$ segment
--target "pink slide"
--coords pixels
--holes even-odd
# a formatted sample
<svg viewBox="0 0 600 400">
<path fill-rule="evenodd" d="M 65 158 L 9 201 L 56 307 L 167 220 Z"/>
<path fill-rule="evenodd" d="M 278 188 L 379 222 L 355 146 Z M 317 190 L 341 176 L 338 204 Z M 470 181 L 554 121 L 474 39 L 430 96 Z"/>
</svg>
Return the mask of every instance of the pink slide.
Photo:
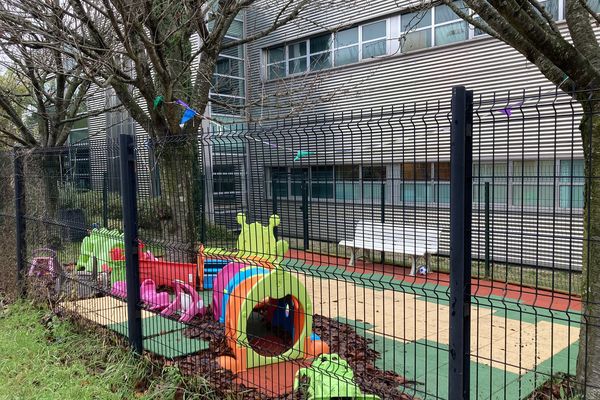
<svg viewBox="0 0 600 400">
<path fill-rule="evenodd" d="M 167 292 L 157 292 L 155 282 L 150 279 L 145 279 L 140 288 L 140 295 L 142 302 L 148 305 L 150 311 L 159 311 L 169 306 L 170 300 Z M 116 296 L 124 298 L 127 297 L 127 289 L 125 281 L 118 281 L 113 284 L 111 293 Z"/>
<path fill-rule="evenodd" d="M 180 314 L 179 322 L 189 322 L 197 315 L 202 315 L 206 310 L 203 306 L 203 301 L 195 290 L 189 285 L 177 280 L 173 282 L 176 293 L 175 300 L 166 308 L 161 313 L 162 316 L 171 316 L 176 313 Z"/>
</svg>

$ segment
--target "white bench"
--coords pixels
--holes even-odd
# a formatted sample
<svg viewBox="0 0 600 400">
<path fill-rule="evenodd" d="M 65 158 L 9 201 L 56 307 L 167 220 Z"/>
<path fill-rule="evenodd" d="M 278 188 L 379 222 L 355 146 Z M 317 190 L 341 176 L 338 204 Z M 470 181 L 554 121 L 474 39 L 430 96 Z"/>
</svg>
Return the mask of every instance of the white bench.
<svg viewBox="0 0 600 400">
<path fill-rule="evenodd" d="M 438 252 L 438 228 L 433 226 L 421 227 L 409 226 L 391 223 L 384 223 L 364 220 L 358 222 L 353 239 L 340 241 L 339 245 L 351 248 L 351 257 L 349 262 L 349 266 L 354 266 L 356 258 L 356 253 L 357 249 L 405 254 L 413 257 L 412 266 L 410 274 L 415 276 L 417 257 L 425 257 L 430 254 L 434 254 Z"/>
</svg>

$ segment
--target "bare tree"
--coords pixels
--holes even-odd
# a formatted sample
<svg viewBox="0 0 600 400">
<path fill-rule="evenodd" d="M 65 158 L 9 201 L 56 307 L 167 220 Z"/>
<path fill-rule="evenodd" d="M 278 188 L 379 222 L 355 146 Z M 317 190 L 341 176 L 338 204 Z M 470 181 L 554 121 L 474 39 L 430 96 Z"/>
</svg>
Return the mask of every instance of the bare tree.
<svg viewBox="0 0 600 400">
<path fill-rule="evenodd" d="M 450 0 L 442 0 L 459 16 L 478 28 L 509 45 L 537 67 L 548 79 L 577 100 L 585 112 L 580 124 L 586 168 L 585 175 L 594 179 L 586 179 L 584 213 L 584 250 L 582 280 L 582 290 L 584 313 L 581 330 L 577 372 L 578 381 L 587 399 L 600 399 L 600 331 L 598 323 L 600 315 L 600 243 L 597 239 L 600 235 L 600 183 L 597 179 L 600 175 L 600 101 L 589 101 L 600 93 L 600 47 L 594 29 L 594 25 L 600 26 L 600 18 L 584 0 L 565 0 L 565 12 L 566 26 L 559 26 L 540 2 L 536 0 L 464 0 L 464 4 L 477 14 L 477 18 L 465 8 Z"/>
<path fill-rule="evenodd" d="M 91 83 L 83 72 L 83 68 L 75 63 L 73 59 L 59 51 L 39 46 L 31 46 L 25 43 L 32 38 L 44 44 L 49 38 L 40 35 L 28 35 L 5 26 L 0 32 L 0 68 L 3 72 L 0 88 L 0 143 L 6 146 L 18 146 L 30 149 L 51 148 L 62 146 L 66 143 L 73 128 L 78 122 L 84 122 L 89 117 L 106 110 L 89 111 L 86 107 L 86 97 L 90 95 Z M 46 213 L 53 217 L 57 209 L 59 167 L 59 157 L 47 154 L 35 159 L 40 163 L 39 168 L 46 172 L 43 184 Z"/>
<path fill-rule="evenodd" d="M 262 3 L 262 7 L 276 7 L 279 11 L 274 21 L 265 29 L 246 37 L 233 40 L 225 36 L 239 14 L 255 4 L 257 0 L 66 0 L 6 0 L 0 8 L 0 31 L 5 24 L 12 29 L 20 29 L 27 34 L 42 34 L 52 37 L 52 41 L 42 46 L 70 55 L 83 68 L 90 81 L 101 87 L 112 87 L 121 103 L 133 118 L 154 140 L 159 156 L 162 192 L 173 209 L 174 220 L 178 223 L 172 225 L 173 234 L 177 234 L 177 240 L 189 243 L 191 250 L 196 238 L 196 223 L 193 203 L 201 201 L 197 196 L 198 164 L 199 156 L 195 140 L 177 141 L 167 139 L 179 135 L 196 135 L 199 125 L 191 122 L 181 127 L 180 122 L 183 110 L 175 101 L 180 99 L 202 115 L 207 107 L 213 76 L 220 54 L 269 34 L 298 16 L 311 0 L 273 0 Z M 34 40 L 27 45 L 39 45 L 38 40 Z M 213 104 L 220 104 L 213 99 Z"/>
</svg>

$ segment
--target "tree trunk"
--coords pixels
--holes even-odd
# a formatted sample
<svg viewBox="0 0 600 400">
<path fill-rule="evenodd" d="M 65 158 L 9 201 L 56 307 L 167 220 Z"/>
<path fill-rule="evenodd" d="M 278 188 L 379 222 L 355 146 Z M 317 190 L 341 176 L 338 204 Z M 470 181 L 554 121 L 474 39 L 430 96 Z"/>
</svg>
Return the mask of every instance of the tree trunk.
<svg viewBox="0 0 600 400">
<path fill-rule="evenodd" d="M 585 171 L 586 181 L 585 186 L 584 223 L 582 285 L 582 321 L 580 333 L 579 351 L 577 363 L 577 380 L 586 399 L 600 399 L 600 102 L 590 104 L 587 100 L 583 102 L 585 114 L 580 125 L 585 156 Z"/>
<path fill-rule="evenodd" d="M 41 155 L 41 170 L 45 203 L 45 216 L 51 220 L 56 219 L 59 205 L 59 190 L 58 183 L 61 179 L 60 174 L 60 159 L 57 153 L 53 152 Z"/>
<path fill-rule="evenodd" d="M 157 154 L 161 185 L 161 196 L 165 199 L 171 210 L 172 218 L 163 224 L 163 238 L 166 243 L 167 258 L 171 261 L 184 261 L 191 262 L 195 261 L 195 255 L 198 237 L 197 230 L 199 216 L 198 210 L 199 177 L 197 141 L 195 136 L 190 135 L 190 137 L 173 139 L 168 138 L 162 139 L 165 143 L 160 145 Z"/>
</svg>

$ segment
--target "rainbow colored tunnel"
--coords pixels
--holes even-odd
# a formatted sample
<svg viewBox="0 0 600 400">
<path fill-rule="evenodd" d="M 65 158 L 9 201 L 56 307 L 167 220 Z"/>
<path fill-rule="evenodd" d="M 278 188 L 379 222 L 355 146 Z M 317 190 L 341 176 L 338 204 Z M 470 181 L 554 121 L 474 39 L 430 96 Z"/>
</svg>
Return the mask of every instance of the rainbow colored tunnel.
<svg viewBox="0 0 600 400">
<path fill-rule="evenodd" d="M 267 266 L 250 265 L 233 262 L 225 266 L 215 278 L 213 285 L 213 314 L 215 318 L 225 324 L 225 333 L 228 345 L 235 355 L 219 357 L 219 365 L 236 373 L 252 368 L 296 359 L 313 358 L 320 354 L 329 352 L 329 347 L 312 332 L 313 316 L 312 304 L 306 288 L 297 277 L 279 268 L 272 269 Z"/>
</svg>

